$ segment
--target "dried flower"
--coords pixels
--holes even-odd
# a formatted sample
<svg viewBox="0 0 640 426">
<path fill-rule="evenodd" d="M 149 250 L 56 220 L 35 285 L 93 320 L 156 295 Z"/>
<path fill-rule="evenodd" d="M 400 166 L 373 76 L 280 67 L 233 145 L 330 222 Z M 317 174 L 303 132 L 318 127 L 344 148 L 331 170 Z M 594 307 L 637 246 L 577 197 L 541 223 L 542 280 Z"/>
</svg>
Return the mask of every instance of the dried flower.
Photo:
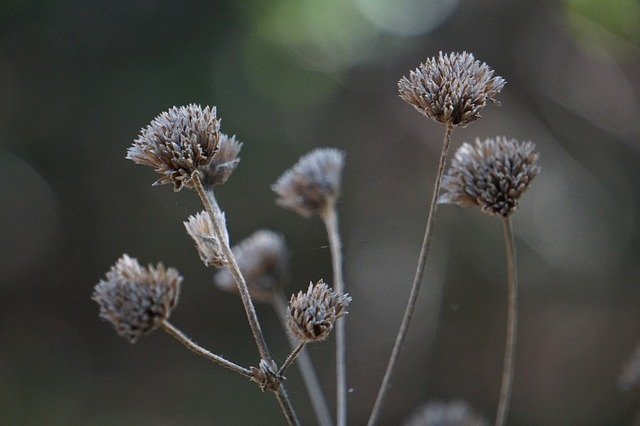
<svg viewBox="0 0 640 426">
<path fill-rule="evenodd" d="M 201 167 L 209 165 L 218 149 L 220 137 L 219 129 L 220 121 L 216 116 L 216 108 L 191 104 L 178 108 L 174 107 L 156 117 L 146 128 L 142 129 L 140 134 L 128 150 L 126 158 L 130 159 L 136 163 L 153 167 L 162 177 L 156 181 L 154 185 L 173 183 L 175 191 L 179 191 L 184 185 L 189 186 L 194 173 Z"/>
<path fill-rule="evenodd" d="M 448 402 L 440 401 L 430 401 L 416 409 L 410 417 L 404 424 L 406 426 L 484 426 L 489 424 L 482 416 L 477 413 L 464 401 L 452 401 Z"/>
<path fill-rule="evenodd" d="M 232 248 L 237 264 L 245 279 L 251 297 L 257 302 L 268 302 L 272 297 L 275 289 L 283 286 L 288 274 L 289 254 L 283 236 L 270 230 L 259 230 Z M 226 291 L 237 293 L 238 289 L 233 276 L 226 267 L 217 272 L 214 276 L 214 281 L 219 288 Z"/>
<path fill-rule="evenodd" d="M 624 366 L 622 371 L 618 378 L 618 386 L 620 390 L 624 391 L 628 391 L 637 386 L 640 386 L 640 344 L 635 350 L 632 356 Z"/>
<path fill-rule="evenodd" d="M 106 274 L 106 277 L 95 286 L 92 299 L 100 305 L 100 317 L 104 320 L 111 322 L 118 334 L 133 343 L 142 335 L 155 329 L 163 321 L 169 318 L 171 312 L 178 300 L 182 278 L 176 269 L 170 268 L 166 269 L 161 263 L 155 267 L 150 265 L 146 268 L 142 267 L 136 259 L 124 254 Z"/>
<path fill-rule="evenodd" d="M 329 207 L 334 205 L 339 195 L 342 171 L 344 164 L 344 152 L 331 148 L 322 148 L 314 150 L 300 158 L 298 162 L 290 169 L 285 172 L 271 188 L 278 196 L 277 203 L 282 206 L 293 210 L 305 217 L 309 217 L 315 214 L 321 214 Z"/>
<path fill-rule="evenodd" d="M 438 56 L 429 59 L 409 74 L 409 78 L 403 77 L 398 84 L 401 98 L 416 108 L 420 113 L 439 122 L 464 127 L 476 120 L 480 117 L 480 112 L 485 106 L 488 100 L 496 103 L 495 96 L 501 91 L 506 81 L 498 76 L 493 77 L 494 71 L 487 65 L 476 60 L 472 54 L 468 52 L 444 54 L 440 51 Z"/>
<path fill-rule="evenodd" d="M 183 223 L 188 233 L 195 242 L 200 258 L 206 266 L 212 266 L 216 268 L 221 268 L 227 264 L 227 260 L 223 253 L 221 242 L 216 235 L 213 224 L 207 212 L 202 210 L 202 212 L 189 216 L 188 221 Z M 218 215 L 218 220 L 223 231 L 225 240 L 227 245 L 229 244 L 229 237 L 227 232 L 225 215 L 222 213 Z"/>
<path fill-rule="evenodd" d="M 497 137 L 484 140 L 476 139 L 475 144 L 464 143 L 458 150 L 455 155 L 450 168 L 443 179 L 442 186 L 444 192 L 438 199 L 438 203 L 452 203 L 464 206 L 479 206 L 484 213 L 506 217 L 517 209 L 519 199 L 539 172 L 540 168 L 537 164 L 539 156 L 532 142 L 521 142 L 503 137 Z"/>
<path fill-rule="evenodd" d="M 219 151 L 213 157 L 213 159 L 209 165 L 201 168 L 200 171 L 205 188 L 210 188 L 215 185 L 220 185 L 225 183 L 233 172 L 241 160 L 237 157 L 243 144 L 236 140 L 235 135 L 230 137 L 223 133 L 220 133 Z"/>
<path fill-rule="evenodd" d="M 346 314 L 346 308 L 352 300 L 348 294 L 342 294 L 334 291 L 321 280 L 314 286 L 311 282 L 306 293 L 300 291 L 297 296 L 292 295 L 287 311 L 288 317 L 288 330 L 302 342 L 307 342 L 320 341 L 326 339 L 330 333 L 336 320 Z"/>
</svg>

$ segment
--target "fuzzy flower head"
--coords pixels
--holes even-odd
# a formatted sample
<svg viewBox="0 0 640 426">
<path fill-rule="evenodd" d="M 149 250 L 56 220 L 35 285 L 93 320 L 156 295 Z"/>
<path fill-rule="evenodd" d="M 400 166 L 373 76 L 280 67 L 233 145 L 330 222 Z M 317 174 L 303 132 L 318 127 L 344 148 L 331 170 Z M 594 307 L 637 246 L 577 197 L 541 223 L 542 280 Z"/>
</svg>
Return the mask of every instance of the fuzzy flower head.
<svg viewBox="0 0 640 426">
<path fill-rule="evenodd" d="M 416 409 L 407 421 L 405 421 L 404 426 L 486 426 L 490 423 L 477 413 L 464 401 L 452 401 L 448 402 L 440 401 L 430 401 Z"/>
<path fill-rule="evenodd" d="M 207 212 L 204 211 L 190 216 L 186 222 L 183 222 L 187 232 L 194 241 L 200 258 L 206 266 L 212 266 L 216 268 L 221 268 L 227 264 L 227 260 L 223 253 L 221 242 L 216 235 L 213 224 Z M 227 231 L 224 212 L 219 215 L 219 222 L 223 231 L 226 244 L 229 244 L 229 237 Z"/>
<path fill-rule="evenodd" d="M 535 145 L 531 142 L 521 142 L 503 137 L 497 137 L 484 140 L 476 139 L 474 144 L 464 143 L 458 150 L 455 155 L 450 168 L 443 178 L 442 185 L 443 192 L 438 199 L 438 203 L 451 203 L 463 206 L 476 206 L 489 215 L 507 217 L 517 209 L 520 198 L 541 169 L 537 164 L 539 155 L 536 150 Z"/>
<path fill-rule="evenodd" d="M 302 342 L 312 342 L 325 340 L 331 332 L 336 320 L 346 314 L 346 309 L 352 299 L 349 295 L 335 292 L 321 280 L 316 285 L 310 283 L 306 293 L 300 292 L 296 295 L 292 295 L 287 311 L 289 331 Z"/>
<path fill-rule="evenodd" d="M 137 260 L 125 254 L 116 263 L 99 283 L 95 286 L 92 299 L 100 305 L 100 317 L 112 324 L 118 334 L 133 343 L 142 335 L 154 330 L 163 321 L 168 319 L 178 300 L 182 279 L 177 270 L 170 268 L 166 269 L 162 264 L 145 268 L 140 265 Z"/>
<path fill-rule="evenodd" d="M 400 97 L 426 116 L 439 122 L 456 126 L 464 127 L 476 120 L 480 117 L 480 112 L 485 106 L 487 101 L 496 102 L 495 97 L 502 89 L 505 83 L 504 79 L 498 76 L 494 76 L 494 71 L 487 65 L 476 60 L 472 54 L 468 52 L 444 54 L 440 52 L 438 56 L 431 58 L 410 73 L 408 78 L 404 77 L 398 82 Z"/>
<path fill-rule="evenodd" d="M 262 302 L 270 301 L 275 290 L 282 287 L 287 278 L 289 269 L 289 253 L 283 236 L 270 230 L 259 230 L 232 248 L 238 265 L 245 279 L 250 295 L 255 301 Z M 219 288 L 226 291 L 237 293 L 238 289 L 233 276 L 227 268 L 217 272 L 214 276 L 214 281 Z"/>
<path fill-rule="evenodd" d="M 205 188 L 210 188 L 216 185 L 220 185 L 225 183 L 241 161 L 238 155 L 243 144 L 236 139 L 235 135 L 230 137 L 223 133 L 220 133 L 219 149 L 214 156 L 210 164 L 201 168 L 200 171 Z"/>
<path fill-rule="evenodd" d="M 128 150 L 126 158 L 130 159 L 136 163 L 150 166 L 163 176 L 153 184 L 158 185 L 173 183 L 175 191 L 179 191 L 184 185 L 190 186 L 194 173 L 201 167 L 207 166 L 212 160 L 218 149 L 220 137 L 220 121 L 216 116 L 216 108 L 191 104 L 186 106 L 172 108 L 156 117 L 147 127 L 142 129 L 140 134 Z"/>
<path fill-rule="evenodd" d="M 314 150 L 300 158 L 298 162 L 290 169 L 285 172 L 271 188 L 278 195 L 277 204 L 295 211 L 306 218 L 316 214 L 322 214 L 337 201 L 340 192 L 342 171 L 344 164 L 344 152 L 331 148 L 322 148 Z"/>
</svg>

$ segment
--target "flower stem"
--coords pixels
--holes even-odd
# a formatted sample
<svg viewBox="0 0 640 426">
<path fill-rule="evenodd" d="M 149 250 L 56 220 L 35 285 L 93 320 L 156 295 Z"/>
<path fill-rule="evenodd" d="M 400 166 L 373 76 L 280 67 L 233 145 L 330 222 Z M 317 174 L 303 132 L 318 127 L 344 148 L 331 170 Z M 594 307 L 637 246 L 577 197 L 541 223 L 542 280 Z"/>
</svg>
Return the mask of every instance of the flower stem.
<svg viewBox="0 0 640 426">
<path fill-rule="evenodd" d="M 514 372 L 514 365 L 516 345 L 517 325 L 517 274 L 516 255 L 513 232 L 510 217 L 503 218 L 503 223 L 506 251 L 508 271 L 508 308 L 507 331 L 500 396 L 497 412 L 495 426 L 501 426 L 505 423 L 510 401 Z"/>
<path fill-rule="evenodd" d="M 305 342 L 301 342 L 296 346 L 287 358 L 279 370 L 278 373 L 280 376 L 284 374 L 289 366 L 291 365 L 305 346 Z"/>
<path fill-rule="evenodd" d="M 336 422 L 337 426 L 345 426 L 347 422 L 347 395 L 346 372 L 346 335 L 344 319 L 335 322 L 336 336 L 336 385 L 337 417 Z M 342 269 L 342 245 L 339 233 L 337 213 L 334 205 L 330 205 L 321 215 L 327 231 L 331 253 L 333 271 L 334 289 L 339 293 L 345 293 Z"/>
<path fill-rule="evenodd" d="M 408 302 L 405 311 L 383 379 L 372 411 L 368 423 L 369 426 L 375 425 L 379 418 L 385 398 L 389 388 L 392 375 L 398 362 L 401 349 L 407 334 L 419 292 L 430 244 L 431 237 L 434 219 L 437 208 L 437 200 L 442 178 L 443 176 L 453 128 L 452 124 L 447 124 L 445 130 L 444 138 L 431 200 L 428 213 L 427 222 L 417 266 Z"/>
<path fill-rule="evenodd" d="M 331 414 L 310 356 L 307 351 L 303 351 L 298 356 L 296 363 L 300 371 L 319 425 L 324 426 L 330 426 L 333 424 Z M 286 315 L 287 301 L 283 291 L 277 291 L 271 300 L 273 308 L 276 312 L 286 332 L 287 329 L 287 313 Z M 297 346 L 298 342 L 296 338 L 287 332 L 292 350 Z"/>
<path fill-rule="evenodd" d="M 258 320 L 257 314 L 248 290 L 246 282 L 238 266 L 234 255 L 225 237 L 219 220 L 220 210 L 213 191 L 206 192 L 202 184 L 199 174 L 197 172 L 192 179 L 194 187 L 212 222 L 216 236 L 220 242 L 221 247 L 224 255 L 227 260 L 229 269 L 237 285 L 250 327 L 261 357 L 264 361 L 272 362 L 272 358 L 267 345 Z M 291 402 L 282 383 L 274 393 L 289 424 L 299 425 L 299 423 Z"/>
<path fill-rule="evenodd" d="M 248 378 L 252 380 L 253 376 L 250 370 L 240 366 L 220 356 L 216 355 L 201 347 L 191 340 L 183 333 L 181 331 L 165 320 L 161 324 L 162 329 L 175 338 L 189 349 L 199 355 L 203 356 L 211 361 Z"/>
</svg>

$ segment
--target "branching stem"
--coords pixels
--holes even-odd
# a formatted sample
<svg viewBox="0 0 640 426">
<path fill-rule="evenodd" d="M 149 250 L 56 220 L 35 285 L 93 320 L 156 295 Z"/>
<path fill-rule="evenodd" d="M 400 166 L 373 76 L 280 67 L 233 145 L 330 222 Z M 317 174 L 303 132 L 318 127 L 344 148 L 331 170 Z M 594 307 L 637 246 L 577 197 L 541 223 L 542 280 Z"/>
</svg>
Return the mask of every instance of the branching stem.
<svg viewBox="0 0 640 426">
<path fill-rule="evenodd" d="M 299 343 L 296 348 L 292 351 L 283 364 L 278 372 L 278 375 L 282 376 L 286 371 L 288 368 L 295 360 L 298 356 L 300 352 L 304 349 L 306 343 Z"/>
</svg>

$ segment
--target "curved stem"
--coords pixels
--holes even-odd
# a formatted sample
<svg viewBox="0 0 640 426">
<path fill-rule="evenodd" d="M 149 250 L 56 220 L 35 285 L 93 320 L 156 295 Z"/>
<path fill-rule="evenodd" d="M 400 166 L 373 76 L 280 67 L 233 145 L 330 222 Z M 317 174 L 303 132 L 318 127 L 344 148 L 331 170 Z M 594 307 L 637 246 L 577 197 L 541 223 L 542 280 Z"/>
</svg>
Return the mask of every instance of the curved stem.
<svg viewBox="0 0 640 426">
<path fill-rule="evenodd" d="M 298 343 L 297 347 L 294 348 L 281 367 L 278 372 L 278 375 L 282 376 L 286 371 L 287 369 L 294 361 L 305 346 L 305 343 L 301 342 L 302 343 Z"/>
<path fill-rule="evenodd" d="M 335 325 L 336 335 L 336 395 L 337 411 L 336 420 L 337 426 L 345 426 L 347 421 L 347 395 L 346 372 L 346 333 L 344 319 L 338 320 Z M 321 215 L 327 231 L 330 246 L 334 280 L 333 286 L 335 290 L 340 293 L 345 293 L 342 270 L 342 245 L 339 233 L 338 226 L 337 212 L 334 205 L 330 205 Z"/>
<path fill-rule="evenodd" d="M 517 273 L 516 256 L 513 231 L 510 218 L 508 216 L 503 219 L 503 223 L 506 251 L 508 271 L 508 308 L 507 333 L 500 396 L 497 412 L 495 426 L 501 426 L 505 423 L 509 406 L 513 381 L 517 328 Z"/>
<path fill-rule="evenodd" d="M 299 355 L 296 363 L 300 371 L 308 394 L 319 425 L 324 426 L 330 426 L 333 424 L 331 414 L 310 356 L 307 351 L 303 351 Z M 287 330 L 287 316 L 286 312 L 287 304 L 287 299 L 282 291 L 277 291 L 271 300 L 273 308 L 276 312 L 286 332 Z M 293 350 L 298 345 L 298 340 L 288 332 L 286 333 Z"/>
<path fill-rule="evenodd" d="M 405 311 L 383 379 L 372 411 L 368 423 L 369 426 L 375 425 L 380 415 L 385 398 L 389 388 L 392 375 L 398 362 L 401 349 L 407 334 L 419 292 L 430 244 L 432 230 L 436 209 L 437 211 L 437 200 L 441 183 L 442 177 L 443 176 L 453 128 L 452 124 L 447 124 L 445 130 L 444 138 L 431 200 L 428 213 L 427 222 L 417 266 L 408 302 Z"/>
<path fill-rule="evenodd" d="M 220 356 L 216 355 L 201 347 L 191 340 L 182 332 L 167 321 L 166 320 L 161 323 L 162 329 L 178 340 L 189 349 L 197 354 L 206 358 L 215 363 L 244 376 L 252 380 L 253 376 L 250 370 L 240 366 Z"/>
</svg>

